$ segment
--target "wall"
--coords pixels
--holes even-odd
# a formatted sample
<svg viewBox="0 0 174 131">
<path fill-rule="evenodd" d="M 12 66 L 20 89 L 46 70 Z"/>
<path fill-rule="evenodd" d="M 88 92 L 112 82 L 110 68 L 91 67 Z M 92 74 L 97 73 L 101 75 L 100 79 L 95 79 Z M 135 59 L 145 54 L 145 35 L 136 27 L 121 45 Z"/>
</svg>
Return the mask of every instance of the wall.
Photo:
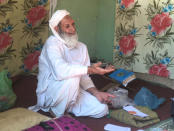
<svg viewBox="0 0 174 131">
<path fill-rule="evenodd" d="M 96 42 L 96 33 L 97 25 L 96 27 L 98 14 L 99 4 L 99 0 L 73 0 L 73 2 L 70 0 L 59 0 L 57 4 L 57 9 L 65 9 L 69 11 L 74 20 L 75 20 L 78 33 L 79 37 L 79 40 L 83 42 L 88 46 L 89 54 L 91 56 L 95 56 L 95 51 L 96 53 L 95 47 L 94 49 Z"/>
<path fill-rule="evenodd" d="M 99 8 L 99 12 L 97 24 L 97 31 L 96 38 L 97 36 L 96 49 L 96 55 L 98 58 L 102 58 L 109 62 L 112 62 L 113 51 L 114 33 L 115 10 L 115 0 L 100 0 Z"/>
<path fill-rule="evenodd" d="M 174 48 L 174 36 L 173 38 L 174 30 L 173 22 L 174 16 L 173 12 L 174 8 L 174 2 L 169 0 L 160 0 L 146 1 L 142 0 L 134 1 L 128 1 L 120 0 L 116 2 L 116 11 L 115 29 L 114 52 L 114 57 L 113 61 L 115 66 L 119 68 L 121 67 L 125 69 L 131 70 L 135 72 L 137 77 L 150 81 L 157 82 L 161 84 L 164 84 L 168 86 L 173 88 L 174 70 L 173 71 L 174 65 L 174 56 L 172 52 Z"/>
<path fill-rule="evenodd" d="M 89 54 L 91 57 L 95 57 L 95 56 L 101 59 L 105 59 L 107 61 L 111 62 L 113 54 L 112 54 L 114 35 L 114 28 L 115 4 L 115 0 L 87 0 L 89 1 L 83 0 L 73 0 L 73 3 L 69 0 L 60 0 L 62 1 L 58 1 L 57 8 L 60 9 L 66 9 L 71 12 L 72 15 L 76 22 L 78 33 L 79 31 L 79 39 L 86 44 L 87 44 L 89 50 Z"/>
<path fill-rule="evenodd" d="M 79 33 L 79 37 L 81 41 L 85 42 L 88 45 L 89 51 L 90 56 L 95 56 L 99 58 L 104 59 L 107 61 L 111 62 L 112 61 L 113 53 L 114 33 L 115 21 L 115 9 L 116 1 L 114 0 L 87 0 L 89 1 L 81 0 L 75 0 L 72 2 L 69 0 L 60 0 L 57 7 L 58 9 L 62 9 L 64 8 L 70 11 L 75 19 L 77 23 L 77 28 Z M 156 82 L 171 88 L 174 88 L 174 80 L 169 79 L 167 78 L 159 77 L 154 75 L 150 75 L 142 73 L 136 73 L 136 77 L 139 78 L 143 79 L 147 81 Z"/>
<path fill-rule="evenodd" d="M 4 70 L 4 69 L 8 70 L 10 76 L 14 76 L 19 74 L 22 73 L 29 73 L 36 74 L 37 72 L 38 58 L 40 54 L 42 46 L 48 36 L 48 24 L 49 4 L 49 0 L 47 1 L 25 0 L 1 0 L 0 3 L 0 71 Z"/>
</svg>

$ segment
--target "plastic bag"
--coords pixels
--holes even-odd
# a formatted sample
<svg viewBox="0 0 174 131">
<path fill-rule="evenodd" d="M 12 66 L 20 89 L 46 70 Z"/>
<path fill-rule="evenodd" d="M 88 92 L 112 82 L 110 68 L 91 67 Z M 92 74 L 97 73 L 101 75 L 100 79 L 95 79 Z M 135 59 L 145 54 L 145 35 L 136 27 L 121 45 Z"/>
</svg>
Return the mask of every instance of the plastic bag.
<svg viewBox="0 0 174 131">
<path fill-rule="evenodd" d="M 16 96 L 12 89 L 12 82 L 7 76 L 8 71 L 6 70 L 4 70 L 0 72 L 0 111 L 3 111 L 8 109 L 13 106 L 16 100 Z"/>
<path fill-rule="evenodd" d="M 154 95 L 151 91 L 144 87 L 143 86 L 139 92 L 138 92 L 134 98 L 134 100 L 135 104 L 141 106 L 145 106 L 151 109 L 154 109 L 159 108 L 157 107 L 165 101 L 165 98 L 160 98 L 158 99 L 156 95 Z"/>
<path fill-rule="evenodd" d="M 126 89 L 120 88 L 116 86 L 116 87 L 108 89 L 108 91 L 107 92 L 116 96 L 115 98 L 110 98 L 111 100 L 112 107 L 117 108 L 122 108 L 124 106 L 133 105 L 131 106 L 135 105 L 132 99 L 128 98 L 128 91 Z"/>
</svg>

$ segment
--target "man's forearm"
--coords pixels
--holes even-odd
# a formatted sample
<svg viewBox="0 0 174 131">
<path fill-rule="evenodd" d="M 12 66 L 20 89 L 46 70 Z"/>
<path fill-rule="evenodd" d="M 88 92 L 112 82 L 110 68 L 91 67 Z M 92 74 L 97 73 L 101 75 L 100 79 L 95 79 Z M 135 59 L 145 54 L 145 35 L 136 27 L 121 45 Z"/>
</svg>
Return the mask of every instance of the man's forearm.
<svg viewBox="0 0 174 131">
<path fill-rule="evenodd" d="M 100 92 L 94 87 L 90 87 L 92 88 L 88 88 L 87 91 L 93 95 L 95 96 Z"/>
<path fill-rule="evenodd" d="M 88 69 L 87 74 L 90 74 L 88 75 L 93 74 L 93 70 L 92 66 L 88 66 Z"/>
</svg>

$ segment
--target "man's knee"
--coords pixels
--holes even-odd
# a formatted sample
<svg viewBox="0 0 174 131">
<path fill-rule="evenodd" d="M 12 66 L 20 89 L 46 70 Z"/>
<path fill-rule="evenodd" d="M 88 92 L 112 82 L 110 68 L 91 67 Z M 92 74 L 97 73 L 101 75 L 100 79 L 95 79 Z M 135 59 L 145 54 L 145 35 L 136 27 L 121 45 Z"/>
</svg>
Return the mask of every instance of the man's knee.
<svg viewBox="0 0 174 131">
<path fill-rule="evenodd" d="M 97 115 L 90 116 L 96 118 L 100 118 L 108 114 L 109 113 L 108 108 L 109 107 L 105 104 L 101 104 L 98 108 L 98 110 L 96 114 Z"/>
</svg>

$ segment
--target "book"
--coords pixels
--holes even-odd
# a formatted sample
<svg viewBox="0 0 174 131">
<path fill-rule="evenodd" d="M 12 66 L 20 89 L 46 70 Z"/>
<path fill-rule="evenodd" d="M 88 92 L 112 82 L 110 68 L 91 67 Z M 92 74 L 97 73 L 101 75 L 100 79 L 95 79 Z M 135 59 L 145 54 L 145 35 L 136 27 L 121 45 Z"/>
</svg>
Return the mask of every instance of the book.
<svg viewBox="0 0 174 131">
<path fill-rule="evenodd" d="M 121 69 L 118 69 L 110 74 L 109 77 L 117 81 L 126 87 L 128 83 L 135 79 L 136 78 L 134 73 L 130 71 L 120 68 Z"/>
</svg>

